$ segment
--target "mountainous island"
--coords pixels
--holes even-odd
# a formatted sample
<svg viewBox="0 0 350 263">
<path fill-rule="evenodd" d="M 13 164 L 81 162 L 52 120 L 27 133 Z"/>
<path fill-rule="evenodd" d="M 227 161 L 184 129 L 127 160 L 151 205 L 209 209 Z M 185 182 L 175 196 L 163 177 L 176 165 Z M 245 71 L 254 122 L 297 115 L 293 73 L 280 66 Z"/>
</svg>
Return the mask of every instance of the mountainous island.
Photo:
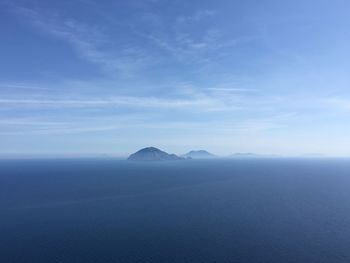
<svg viewBox="0 0 350 263">
<path fill-rule="evenodd" d="M 216 158 L 217 156 L 205 150 L 193 150 L 183 155 L 183 157 L 195 159 L 201 159 Z"/>
<path fill-rule="evenodd" d="M 195 159 L 215 159 L 220 157 L 209 152 L 205 150 L 192 150 L 187 153 L 180 156 L 174 154 L 170 154 L 155 147 L 146 147 L 132 154 L 128 158 L 128 160 L 133 161 L 172 161 L 176 160 Z M 225 158 L 275 158 L 279 156 L 275 155 L 264 155 L 247 152 L 248 153 L 235 153 L 228 156 Z"/>
<path fill-rule="evenodd" d="M 157 148 L 153 147 L 146 147 L 132 154 L 128 157 L 128 160 L 133 161 L 167 161 L 180 160 L 184 160 L 185 158 L 180 157 L 174 154 L 170 154 L 163 151 Z"/>
</svg>

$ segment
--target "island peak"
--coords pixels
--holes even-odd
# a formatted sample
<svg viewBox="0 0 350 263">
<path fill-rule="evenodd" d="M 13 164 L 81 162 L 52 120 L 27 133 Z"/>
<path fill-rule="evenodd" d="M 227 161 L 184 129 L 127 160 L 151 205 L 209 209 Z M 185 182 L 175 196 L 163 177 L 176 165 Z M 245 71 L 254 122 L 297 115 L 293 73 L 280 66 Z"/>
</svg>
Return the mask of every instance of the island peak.
<svg viewBox="0 0 350 263">
<path fill-rule="evenodd" d="M 135 161 L 164 161 L 179 160 L 184 159 L 174 154 L 170 154 L 155 147 L 146 147 L 132 154 L 128 157 L 128 160 Z"/>
</svg>

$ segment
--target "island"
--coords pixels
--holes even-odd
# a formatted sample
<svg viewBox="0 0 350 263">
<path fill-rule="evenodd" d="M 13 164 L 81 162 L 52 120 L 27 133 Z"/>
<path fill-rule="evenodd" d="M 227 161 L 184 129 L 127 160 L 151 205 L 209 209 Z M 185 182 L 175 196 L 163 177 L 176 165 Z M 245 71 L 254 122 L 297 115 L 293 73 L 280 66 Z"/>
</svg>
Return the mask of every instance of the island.
<svg viewBox="0 0 350 263">
<path fill-rule="evenodd" d="M 157 148 L 153 147 L 146 147 L 130 155 L 128 158 L 129 161 L 167 161 L 182 160 L 186 159 L 173 154 L 170 154 L 163 151 Z"/>
<path fill-rule="evenodd" d="M 193 150 L 183 155 L 182 156 L 186 158 L 197 159 L 203 159 L 216 158 L 217 156 L 205 150 Z"/>
</svg>

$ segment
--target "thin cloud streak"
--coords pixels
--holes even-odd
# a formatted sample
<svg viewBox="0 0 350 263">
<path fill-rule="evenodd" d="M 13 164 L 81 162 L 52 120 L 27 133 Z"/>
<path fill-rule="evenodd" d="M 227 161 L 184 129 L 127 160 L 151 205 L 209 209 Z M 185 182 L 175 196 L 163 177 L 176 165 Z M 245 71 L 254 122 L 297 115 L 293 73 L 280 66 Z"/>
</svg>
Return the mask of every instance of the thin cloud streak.
<svg viewBox="0 0 350 263">
<path fill-rule="evenodd" d="M 48 90 L 50 89 L 46 88 L 35 86 L 31 86 L 16 84 L 1 84 L 0 82 L 0 88 L 12 89 L 29 90 Z"/>
<path fill-rule="evenodd" d="M 72 95 L 68 97 L 66 96 L 35 96 L 29 97 L 24 94 L 15 98 L 13 96 L 0 98 L 0 109 L 4 109 L 10 107 L 14 107 L 18 110 L 29 107 L 42 108 L 93 108 L 97 109 L 112 108 L 122 108 L 141 109 L 145 108 L 154 109 L 175 109 L 189 111 L 218 112 L 222 111 L 229 112 L 243 111 L 248 112 L 263 112 L 267 111 L 276 112 L 285 112 L 305 110 L 318 110 L 320 116 L 335 110 L 350 110 L 350 100 L 335 98 L 317 98 L 281 96 L 268 96 L 250 89 L 210 88 L 203 88 L 202 92 L 197 89 L 193 89 L 190 87 L 173 94 L 171 97 L 141 96 L 111 96 L 98 98 L 89 96 L 80 96 Z M 307 112 L 303 115 L 309 115 Z"/>
<path fill-rule="evenodd" d="M 205 88 L 203 89 L 211 91 L 228 92 L 255 92 L 259 91 L 258 89 L 246 88 L 222 88 L 218 87 L 220 88 Z"/>
<path fill-rule="evenodd" d="M 81 121 L 78 126 L 75 121 L 62 123 L 62 122 L 43 121 L 33 120 L 32 124 L 29 120 L 8 120 L 0 125 L 6 124 L 9 129 L 11 124 L 15 126 L 22 125 L 26 129 L 20 129 L 4 131 L 0 132 L 1 135 L 28 135 L 73 134 L 90 133 L 114 131 L 128 129 L 143 129 L 144 131 L 151 130 L 162 130 L 186 132 L 190 135 L 195 134 L 220 134 L 229 136 L 233 134 L 252 134 L 275 129 L 279 129 L 285 127 L 285 122 L 291 117 L 287 116 L 273 116 L 269 118 L 255 119 L 248 121 L 234 121 L 229 123 L 218 121 L 192 121 L 184 122 L 166 121 L 160 122 L 156 120 L 147 119 L 141 120 L 134 120 L 131 118 L 128 120 L 121 121 L 117 124 L 108 124 L 112 122 L 116 122 L 116 118 L 112 118 L 103 122 L 97 121 Z"/>
<path fill-rule="evenodd" d="M 103 99 L 91 99 L 85 100 L 81 99 L 75 100 L 77 99 L 0 99 L 0 104 L 32 105 L 45 106 L 50 106 L 57 107 L 55 106 L 76 107 L 103 106 L 127 106 L 138 107 L 142 108 L 145 107 L 168 108 L 195 107 L 210 106 L 214 102 L 209 100 L 200 100 L 196 99 L 190 100 L 171 100 L 154 98 L 124 97 L 113 97 L 115 98 Z"/>
</svg>

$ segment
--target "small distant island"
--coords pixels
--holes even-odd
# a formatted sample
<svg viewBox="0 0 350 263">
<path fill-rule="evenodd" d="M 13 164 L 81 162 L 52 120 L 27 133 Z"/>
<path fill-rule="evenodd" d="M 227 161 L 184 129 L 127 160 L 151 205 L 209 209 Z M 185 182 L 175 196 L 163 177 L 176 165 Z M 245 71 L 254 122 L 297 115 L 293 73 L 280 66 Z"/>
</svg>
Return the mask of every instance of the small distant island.
<svg viewBox="0 0 350 263">
<path fill-rule="evenodd" d="M 205 150 L 193 150 L 183 155 L 183 157 L 195 159 L 201 159 L 216 158 L 217 156 Z"/>
<path fill-rule="evenodd" d="M 186 159 L 173 154 L 170 154 L 159 149 L 154 147 L 146 147 L 132 154 L 128 157 L 128 160 L 133 161 L 167 161 L 182 160 Z"/>
</svg>

